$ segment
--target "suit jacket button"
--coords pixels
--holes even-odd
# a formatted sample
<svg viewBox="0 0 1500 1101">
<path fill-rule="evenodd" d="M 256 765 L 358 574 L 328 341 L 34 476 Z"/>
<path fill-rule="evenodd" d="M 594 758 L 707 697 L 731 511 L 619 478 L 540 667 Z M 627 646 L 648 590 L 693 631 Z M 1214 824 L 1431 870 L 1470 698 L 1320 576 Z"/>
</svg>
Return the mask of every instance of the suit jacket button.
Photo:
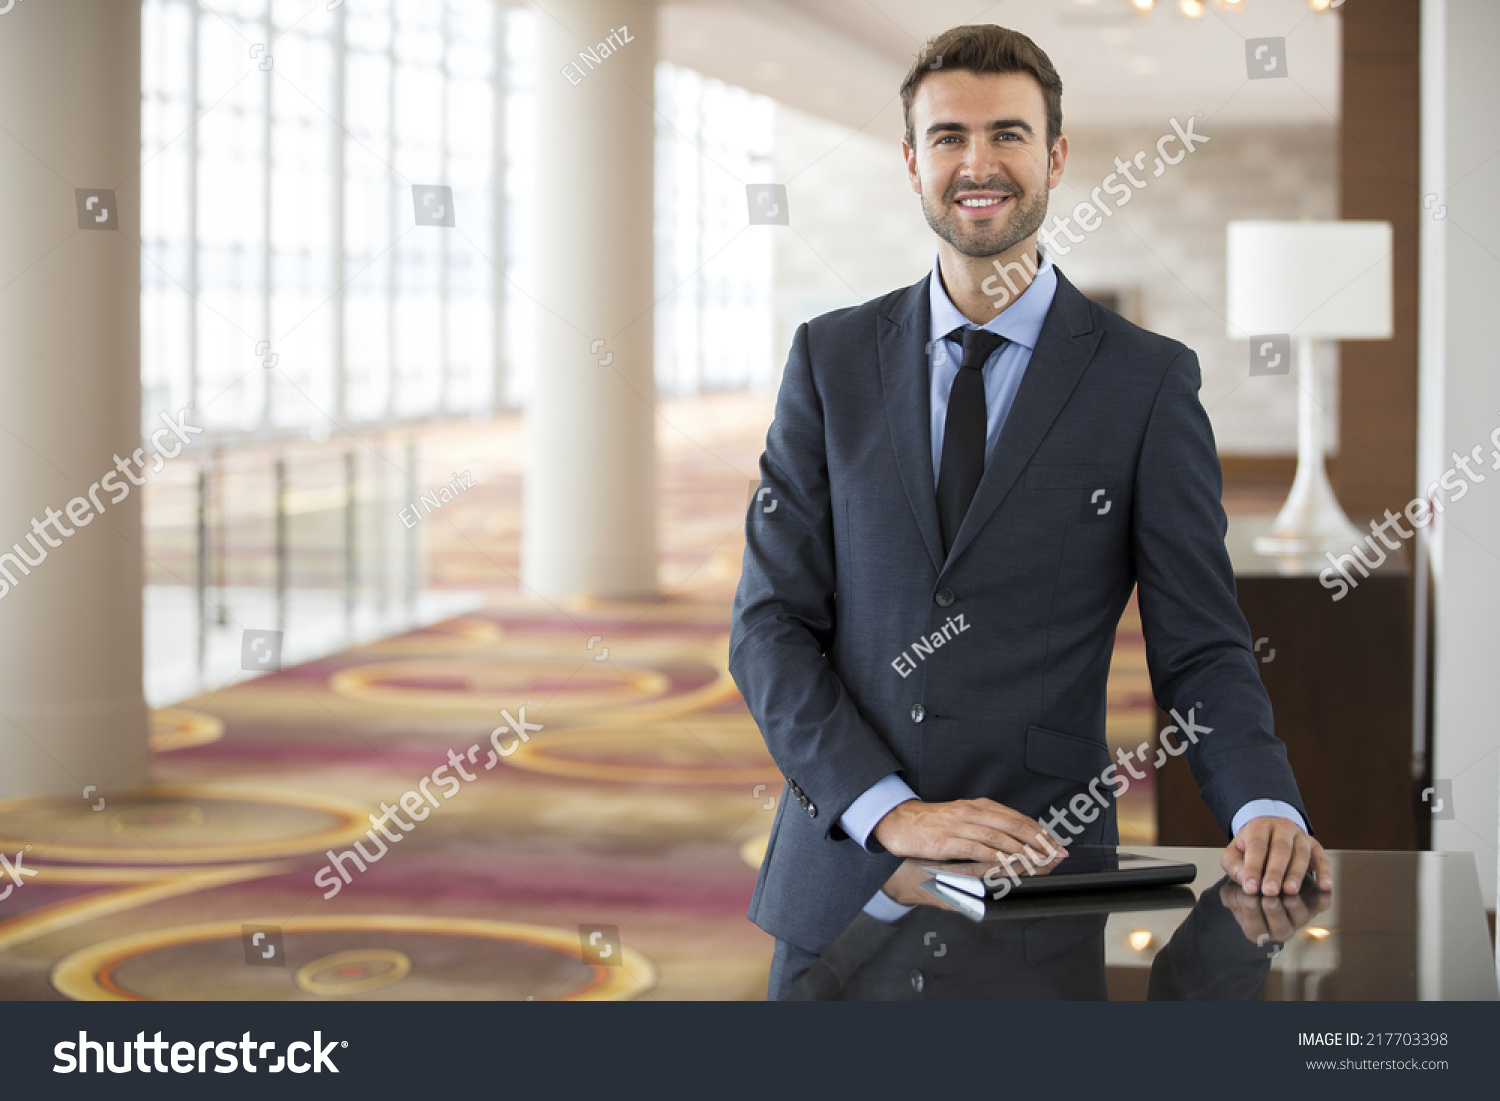
<svg viewBox="0 0 1500 1101">
<path fill-rule="evenodd" d="M 910 974 L 910 979 L 911 985 L 915 992 L 921 993 L 925 984 L 925 978 L 922 972 L 915 968 Z"/>
<path fill-rule="evenodd" d="M 911 717 L 913 721 L 918 723 L 922 722 L 925 716 L 925 709 L 922 704 L 918 703 L 911 708 Z"/>
<path fill-rule="evenodd" d="M 817 807 L 809 802 L 805 807 L 810 818 L 815 819 L 817 816 Z"/>
<path fill-rule="evenodd" d="M 950 589 L 944 588 L 936 592 L 935 600 L 938 606 L 946 608 L 954 603 L 955 599 L 954 593 Z"/>
</svg>

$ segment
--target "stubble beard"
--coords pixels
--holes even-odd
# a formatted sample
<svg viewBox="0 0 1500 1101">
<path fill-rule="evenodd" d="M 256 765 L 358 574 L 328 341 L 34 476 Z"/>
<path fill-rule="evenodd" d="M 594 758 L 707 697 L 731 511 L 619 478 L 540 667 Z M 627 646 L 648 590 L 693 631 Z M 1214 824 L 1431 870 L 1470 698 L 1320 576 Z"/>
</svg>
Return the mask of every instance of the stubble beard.
<svg viewBox="0 0 1500 1101">
<path fill-rule="evenodd" d="M 1042 186 L 1029 201 L 1015 185 L 997 181 L 981 187 L 966 181 L 959 181 L 950 188 L 941 205 L 934 201 L 924 188 L 921 198 L 924 215 L 932 231 L 963 255 L 981 259 L 1002 254 L 1040 229 L 1047 213 L 1049 192 Z M 955 195 L 964 190 L 994 191 L 1014 196 L 1015 208 L 1003 222 L 992 227 L 974 225 L 965 237 L 957 211 Z"/>
</svg>

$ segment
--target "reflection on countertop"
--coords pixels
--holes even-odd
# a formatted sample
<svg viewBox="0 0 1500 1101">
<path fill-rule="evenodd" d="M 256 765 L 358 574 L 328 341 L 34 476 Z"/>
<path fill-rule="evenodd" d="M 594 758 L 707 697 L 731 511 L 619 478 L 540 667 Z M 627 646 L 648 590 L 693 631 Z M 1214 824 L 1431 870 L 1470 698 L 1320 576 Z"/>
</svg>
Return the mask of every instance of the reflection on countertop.
<svg viewBox="0 0 1500 1101">
<path fill-rule="evenodd" d="M 1191 863 L 1199 870 L 1191 886 L 1009 896 L 981 904 L 939 889 L 921 861 L 906 861 L 789 992 L 792 1000 L 1493 1000 L 1500 995 L 1473 857 L 1464 853 L 1334 851 L 1334 890 L 1270 898 L 1249 896 L 1221 874 L 1218 849 L 1132 847 L 1130 851 Z"/>
</svg>

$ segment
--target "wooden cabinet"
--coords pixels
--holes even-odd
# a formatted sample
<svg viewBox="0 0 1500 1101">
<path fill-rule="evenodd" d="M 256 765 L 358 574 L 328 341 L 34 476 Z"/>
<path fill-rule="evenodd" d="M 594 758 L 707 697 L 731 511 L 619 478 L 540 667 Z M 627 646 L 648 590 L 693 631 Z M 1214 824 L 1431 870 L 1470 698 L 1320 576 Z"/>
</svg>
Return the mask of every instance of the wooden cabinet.
<svg viewBox="0 0 1500 1101">
<path fill-rule="evenodd" d="M 1269 524 L 1270 517 L 1232 518 L 1228 542 L 1235 567 L 1238 598 L 1258 647 L 1261 674 L 1273 704 L 1277 734 L 1285 743 L 1316 836 L 1327 848 L 1416 849 L 1427 843 L 1414 802 L 1419 777 L 1414 777 L 1412 576 L 1407 551 L 1388 552 L 1387 562 L 1362 580 L 1340 600 L 1317 577 L 1330 564 L 1322 555 L 1307 560 L 1267 558 L 1254 553 L 1249 541 Z M 1156 778 L 1158 845 L 1222 845 L 1226 842 L 1201 799 L 1183 758 L 1170 759 Z M 1157 729 L 1171 721 L 1163 716 Z"/>
</svg>

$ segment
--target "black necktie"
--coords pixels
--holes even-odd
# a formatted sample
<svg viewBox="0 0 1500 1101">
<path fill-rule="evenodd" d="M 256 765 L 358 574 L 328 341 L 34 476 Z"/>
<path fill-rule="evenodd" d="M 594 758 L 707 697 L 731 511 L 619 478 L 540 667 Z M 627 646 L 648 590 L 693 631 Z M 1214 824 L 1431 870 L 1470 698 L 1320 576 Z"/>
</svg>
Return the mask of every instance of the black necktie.
<svg viewBox="0 0 1500 1101">
<path fill-rule="evenodd" d="M 948 335 L 950 339 L 961 331 L 963 351 L 961 366 L 953 382 L 948 398 L 938 480 L 937 503 L 945 553 L 950 550 L 982 476 L 985 460 L 987 415 L 982 369 L 992 353 L 1006 341 L 1003 337 L 982 329 L 964 328 Z"/>
</svg>

